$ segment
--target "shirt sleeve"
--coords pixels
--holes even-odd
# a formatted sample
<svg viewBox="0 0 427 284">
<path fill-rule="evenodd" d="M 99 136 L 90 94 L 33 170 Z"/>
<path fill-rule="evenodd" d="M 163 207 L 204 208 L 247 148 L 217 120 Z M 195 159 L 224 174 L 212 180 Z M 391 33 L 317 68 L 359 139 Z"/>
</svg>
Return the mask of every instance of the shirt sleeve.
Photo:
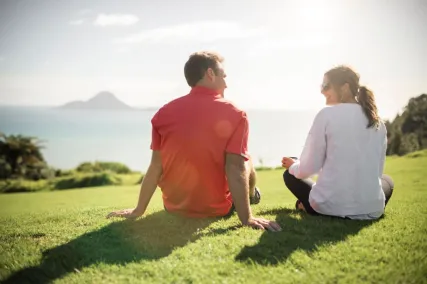
<svg viewBox="0 0 427 284">
<path fill-rule="evenodd" d="M 151 142 L 150 149 L 154 151 L 160 150 L 161 148 L 161 136 L 157 129 L 157 124 L 159 117 L 159 112 L 157 112 L 153 117 L 151 121 L 152 127 Z"/>
<path fill-rule="evenodd" d="M 249 128 L 249 124 L 248 119 L 246 113 L 243 113 L 242 117 L 239 122 L 235 130 L 231 136 L 227 144 L 226 148 L 226 152 L 240 155 L 244 157 L 246 161 L 249 160 L 248 145 Z"/>
<path fill-rule="evenodd" d="M 327 145 L 326 134 L 326 119 L 324 114 L 325 113 L 321 111 L 316 117 L 313 123 L 306 140 L 300 159 L 295 162 L 289 169 L 290 174 L 294 175 L 296 178 L 301 179 L 309 178 L 311 176 L 319 172 L 323 166 L 326 156 L 326 149 Z"/>
</svg>

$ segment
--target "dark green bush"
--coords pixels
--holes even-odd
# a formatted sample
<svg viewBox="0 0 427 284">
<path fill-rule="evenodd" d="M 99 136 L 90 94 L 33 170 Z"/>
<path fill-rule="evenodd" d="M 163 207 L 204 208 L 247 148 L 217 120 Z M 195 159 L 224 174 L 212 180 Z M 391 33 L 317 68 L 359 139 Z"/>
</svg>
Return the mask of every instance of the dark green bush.
<svg viewBox="0 0 427 284">
<path fill-rule="evenodd" d="M 401 156 L 418 150 L 427 149 L 427 94 L 421 94 L 420 96 L 411 98 L 405 107 L 403 113 L 399 114 L 391 121 L 384 121 L 387 128 L 388 140 L 389 144 L 387 150 L 387 155 L 397 155 Z"/>
<path fill-rule="evenodd" d="M 110 171 L 119 174 L 128 174 L 133 172 L 125 165 L 121 163 L 113 162 L 96 162 L 92 163 L 88 162 L 83 162 L 75 169 L 79 172 L 89 173 L 94 172 L 99 172 Z"/>
<path fill-rule="evenodd" d="M 46 190 L 49 190 L 50 188 L 48 181 L 44 180 L 34 181 L 18 179 L 14 179 L 16 180 L 8 180 L 0 181 L 0 192 L 3 193 L 8 193 L 29 192 L 34 192 Z"/>
<path fill-rule="evenodd" d="M 8 163 L 2 158 L 0 158 L 0 180 L 9 178 L 12 174 L 12 169 L 9 163 Z"/>
<path fill-rule="evenodd" d="M 409 153 L 417 151 L 420 149 L 420 144 L 419 146 L 417 135 L 414 133 L 409 133 L 411 134 L 404 135 L 402 138 L 399 150 L 399 155 L 405 155 Z"/>
<path fill-rule="evenodd" d="M 418 151 L 407 154 L 406 157 L 411 158 L 427 157 L 427 150 L 420 150 L 422 151 Z"/>
<path fill-rule="evenodd" d="M 94 173 L 78 174 L 67 177 L 59 178 L 55 181 L 54 185 L 54 189 L 67 189 L 78 188 L 93 187 L 111 185 L 117 185 L 121 183 L 121 179 L 113 174 L 104 172 L 102 173 Z"/>
<path fill-rule="evenodd" d="M 23 176 L 25 179 L 37 181 L 43 179 L 51 179 L 55 177 L 55 169 L 48 167 L 47 164 L 43 163 L 44 164 L 40 164 L 33 166 L 29 166 L 25 168 L 23 172 L 24 176 Z"/>
<path fill-rule="evenodd" d="M 75 174 L 77 173 L 73 170 L 66 170 L 56 169 L 55 172 L 55 177 L 63 177 L 70 176 Z"/>
</svg>

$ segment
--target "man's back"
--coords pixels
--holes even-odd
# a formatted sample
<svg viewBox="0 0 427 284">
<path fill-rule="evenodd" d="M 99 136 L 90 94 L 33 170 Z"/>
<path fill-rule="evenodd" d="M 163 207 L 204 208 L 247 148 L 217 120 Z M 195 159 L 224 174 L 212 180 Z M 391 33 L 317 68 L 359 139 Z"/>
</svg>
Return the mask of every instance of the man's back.
<svg viewBox="0 0 427 284">
<path fill-rule="evenodd" d="M 159 185 L 162 189 L 164 203 L 167 210 L 195 217 L 222 216 L 228 213 L 232 205 L 232 200 L 228 187 L 225 172 L 225 152 L 229 152 L 238 154 L 247 153 L 245 147 L 248 134 L 248 126 L 246 114 L 224 99 L 214 91 L 203 87 L 196 87 L 187 95 L 170 102 L 159 110 L 152 120 L 153 128 L 153 137 L 152 150 L 160 150 L 162 159 L 163 173 Z"/>
</svg>

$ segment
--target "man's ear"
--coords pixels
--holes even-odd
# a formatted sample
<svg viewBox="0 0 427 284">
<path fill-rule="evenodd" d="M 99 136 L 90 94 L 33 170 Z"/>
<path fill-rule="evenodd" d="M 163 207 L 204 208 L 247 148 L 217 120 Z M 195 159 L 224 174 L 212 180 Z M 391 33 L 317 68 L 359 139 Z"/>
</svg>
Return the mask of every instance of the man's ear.
<svg viewBox="0 0 427 284">
<path fill-rule="evenodd" d="M 215 75 L 215 73 L 213 69 L 212 68 L 208 68 L 206 72 L 206 73 L 209 78 L 213 78 Z"/>
</svg>

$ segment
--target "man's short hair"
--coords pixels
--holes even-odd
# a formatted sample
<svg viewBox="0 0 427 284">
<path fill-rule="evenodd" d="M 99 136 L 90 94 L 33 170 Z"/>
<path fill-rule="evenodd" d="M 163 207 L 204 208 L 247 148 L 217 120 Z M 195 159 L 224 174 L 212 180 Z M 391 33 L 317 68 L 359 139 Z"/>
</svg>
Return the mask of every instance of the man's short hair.
<svg viewBox="0 0 427 284">
<path fill-rule="evenodd" d="M 224 61 L 224 58 L 220 55 L 218 53 L 206 51 L 202 51 L 200 52 L 196 52 L 190 55 L 189 58 L 184 67 L 184 71 L 185 77 L 187 82 L 190 87 L 194 87 L 203 77 L 208 68 L 212 68 L 216 72 L 218 69 L 218 62 L 221 63 Z"/>
</svg>

